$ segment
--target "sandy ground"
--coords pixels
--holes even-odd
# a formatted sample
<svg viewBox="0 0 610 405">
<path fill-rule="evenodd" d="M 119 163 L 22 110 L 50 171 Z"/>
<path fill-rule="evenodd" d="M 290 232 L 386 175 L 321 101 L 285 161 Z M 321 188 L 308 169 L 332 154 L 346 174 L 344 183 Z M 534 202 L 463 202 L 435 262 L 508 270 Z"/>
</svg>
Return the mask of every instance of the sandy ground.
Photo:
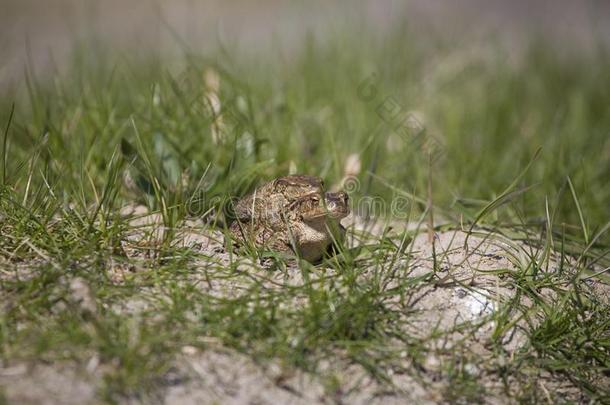
<svg viewBox="0 0 610 405">
<path fill-rule="evenodd" d="M 321 380 L 302 371 L 284 369 L 273 361 L 258 364 L 251 358 L 210 339 L 205 351 L 189 346 L 184 346 L 157 390 L 145 398 L 127 398 L 124 403 L 237 404 L 274 404 L 347 403 L 352 404 L 385 403 L 438 403 L 447 382 L 438 377 L 445 359 L 431 353 L 424 362 L 424 378 L 419 379 L 408 373 L 389 373 L 393 388 L 389 389 L 370 378 L 362 367 L 340 360 L 320 366 L 324 370 L 330 370 L 341 376 L 337 392 L 331 396 Z M 515 294 L 515 290 L 501 285 L 500 276 L 489 271 L 516 268 L 531 248 L 496 235 L 481 233 L 469 236 L 460 230 L 436 233 L 435 248 L 438 259 L 438 282 L 425 284 L 405 301 L 398 299 L 386 304 L 405 311 L 401 320 L 404 331 L 412 336 L 427 336 L 432 328 L 448 334 L 442 338 L 429 340 L 430 353 L 436 349 L 449 350 L 458 342 L 468 342 L 470 362 L 463 366 L 488 392 L 485 403 L 510 403 L 503 394 L 501 381 L 485 370 L 485 362 L 493 358 L 487 344 L 494 329 L 494 321 L 484 321 L 498 309 L 499 303 Z M 94 355 L 88 363 L 78 368 L 68 364 L 22 364 L 0 365 L 0 383 L 10 404 L 78 404 L 99 402 L 96 392 L 102 382 L 103 368 Z M 408 277 L 416 277 L 433 270 L 432 247 L 426 234 L 419 234 L 410 246 L 411 256 L 397 261 L 395 278 L 389 278 L 387 290 L 408 270 Z M 228 261 L 228 253 L 223 250 L 221 233 L 214 231 L 204 231 L 198 222 L 186 223 L 178 237 L 186 246 L 211 256 L 221 264 Z M 302 283 L 301 272 L 295 268 L 273 273 L 255 264 L 244 263 L 243 268 L 271 288 Z M 205 271 L 195 270 L 188 281 L 212 294 L 225 297 L 237 294 L 244 287 L 237 282 L 206 277 Z M 582 399 L 570 383 L 555 376 L 540 375 L 539 382 L 541 388 L 577 401 Z M 376 238 L 376 229 L 353 217 L 347 217 L 349 228 L 348 243 L 354 246 Z M 528 341 L 517 324 L 501 344 L 509 355 Z M 147 308 L 146 293 L 141 298 L 117 304 L 116 310 L 133 315 Z M 602 299 L 610 300 L 610 286 L 592 281 L 587 285 Z M 156 226 L 160 218 L 153 216 L 136 219 L 143 228 L 132 240 L 137 243 L 148 226 Z M 414 366 L 406 353 L 395 361 L 404 369 Z M 481 328 L 460 330 L 459 325 L 471 325 L 481 321 Z M 78 279 L 72 287 L 76 295 L 84 293 Z M 314 278 L 328 273 L 329 269 L 321 269 Z M 552 258 L 546 271 L 555 271 Z M 86 290 L 81 304 L 88 306 Z M 295 297 L 295 306 L 299 303 L 299 297 Z M 138 254 L 134 248 L 129 254 Z"/>
</svg>

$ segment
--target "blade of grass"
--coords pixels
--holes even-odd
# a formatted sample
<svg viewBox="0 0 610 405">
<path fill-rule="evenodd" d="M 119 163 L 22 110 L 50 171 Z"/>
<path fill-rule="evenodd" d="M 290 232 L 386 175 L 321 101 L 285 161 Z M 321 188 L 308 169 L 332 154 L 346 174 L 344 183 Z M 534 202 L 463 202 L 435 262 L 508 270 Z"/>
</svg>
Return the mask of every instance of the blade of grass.
<svg viewBox="0 0 610 405">
<path fill-rule="evenodd" d="M 12 103 L 11 108 L 8 119 L 3 136 L 2 161 L 2 185 L 5 186 L 6 184 L 6 178 L 7 166 L 6 168 L 7 154 L 8 134 L 12 121 L 15 109 L 15 105 L 16 104 Z"/>
<path fill-rule="evenodd" d="M 568 175 L 567 180 L 572 196 L 575 205 L 577 210 L 580 221 L 582 233 L 585 240 L 585 244 L 589 244 L 589 237 L 587 227 L 584 218 L 581 206 L 576 194 L 573 184 L 570 177 Z"/>
<path fill-rule="evenodd" d="M 525 188 L 514 192 L 513 191 L 528 171 L 533 163 L 538 157 L 542 149 L 543 148 L 539 147 L 532 158 L 521 172 L 505 190 L 495 199 L 488 204 L 476 215 L 474 220 L 471 225 L 466 237 L 464 246 L 467 246 L 468 237 L 478 222 L 484 217 L 512 199 L 528 190 L 531 186 Z"/>
</svg>

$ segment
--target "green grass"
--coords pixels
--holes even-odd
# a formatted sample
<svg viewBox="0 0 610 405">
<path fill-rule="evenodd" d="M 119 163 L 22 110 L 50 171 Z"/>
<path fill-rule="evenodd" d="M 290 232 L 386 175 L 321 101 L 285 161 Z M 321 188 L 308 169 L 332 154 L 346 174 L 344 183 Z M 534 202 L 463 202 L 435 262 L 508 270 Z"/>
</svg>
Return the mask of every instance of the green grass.
<svg viewBox="0 0 610 405">
<path fill-rule="evenodd" d="M 268 58 L 216 53 L 203 57 L 185 53 L 182 68 L 166 68 L 161 56 L 131 57 L 98 48 L 93 58 L 78 50 L 66 73 L 42 79 L 30 68 L 20 91 L 8 91 L 0 98 L 0 122 L 4 127 L 0 200 L 0 361 L 8 363 L 23 361 L 71 362 L 81 366 L 94 354 L 106 368 L 99 395 L 108 402 L 135 395 L 151 395 L 184 345 L 207 349 L 210 339 L 260 360 L 277 359 L 285 366 L 321 375 L 331 398 L 343 383 L 340 375 L 319 368 L 320 360 L 333 359 L 359 365 L 380 382 L 390 384 L 389 372 L 408 374 L 425 382 L 434 373 L 425 369 L 425 358 L 433 353 L 443 359 L 437 377 L 449 383 L 439 395 L 447 401 L 478 401 L 487 390 L 464 366 L 473 363 L 504 384 L 504 394 L 525 402 L 548 400 L 533 380 L 548 374 L 571 382 L 588 400 L 608 401 L 607 371 L 610 367 L 609 304 L 591 292 L 589 283 L 581 279 L 610 266 L 607 205 L 610 200 L 610 113 L 610 57 L 605 53 L 559 58 L 543 44 L 533 45 L 519 63 L 507 63 L 508 55 L 493 47 L 480 54 L 463 54 L 448 45 L 414 43 L 396 33 L 384 41 L 364 37 L 360 46 L 342 35 L 323 45 L 311 41 L 287 63 L 274 53 Z M 408 261 L 413 232 L 385 235 L 361 250 L 348 251 L 318 267 L 299 262 L 300 284 L 270 285 L 271 272 L 245 272 L 243 266 L 258 262 L 257 252 L 230 258 L 229 264 L 175 245 L 176 234 L 186 218 L 202 218 L 208 228 L 222 231 L 230 198 L 243 195 L 262 180 L 285 174 L 291 169 L 321 176 L 330 184 L 340 183 L 347 155 L 358 153 L 362 163 L 358 189 L 352 195 L 355 206 L 364 196 L 377 196 L 388 203 L 400 196 L 407 198 L 409 219 L 416 220 L 424 213 L 429 175 L 436 217 L 449 223 L 438 229 L 490 230 L 530 245 L 531 255 L 519 261 L 517 269 L 500 272 L 497 282 L 516 291 L 486 322 L 495 322 L 493 337 L 486 342 L 487 357 L 474 358 L 465 340 L 452 349 L 431 348 L 429 339 L 442 339 L 445 333 L 433 330 L 425 337 L 404 333 L 413 307 L 397 308 L 392 300 L 408 302 L 430 286 L 444 287 L 443 275 L 434 271 L 416 277 Z M 141 203 L 160 214 L 167 231 L 149 256 L 127 256 L 122 245 L 134 227 L 118 213 L 123 205 Z M 223 138 L 215 144 L 211 131 L 214 121 L 206 102 L 204 72 L 211 67 L 219 73 L 224 125 Z M 219 297 L 192 283 L 193 273 L 214 280 L 244 285 L 240 295 Z M 91 312 L 75 300 L 69 284 L 76 278 L 85 280 L 98 310 Z M 527 344 L 509 356 L 502 342 L 516 325 L 529 338 Z M 393 131 L 410 111 L 416 111 L 424 130 Z M 149 304 L 137 317 L 115 307 L 134 298 Z M 556 272 L 546 271 L 551 252 L 566 264 Z M 120 283 L 112 278 L 116 268 L 133 268 Z M 482 325 L 475 322 L 462 325 L 464 335 L 474 334 Z M 291 264 L 279 259 L 276 271 L 289 273 Z M 432 140 L 436 159 L 429 170 L 428 153 Z M 128 172 L 136 187 L 124 184 Z M 607 279 L 603 273 L 590 279 Z"/>
</svg>

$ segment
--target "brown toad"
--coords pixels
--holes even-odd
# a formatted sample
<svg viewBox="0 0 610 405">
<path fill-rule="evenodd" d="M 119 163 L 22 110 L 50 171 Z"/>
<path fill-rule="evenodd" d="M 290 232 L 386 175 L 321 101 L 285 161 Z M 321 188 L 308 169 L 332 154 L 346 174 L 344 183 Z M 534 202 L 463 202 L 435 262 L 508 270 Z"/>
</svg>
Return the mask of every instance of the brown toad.
<svg viewBox="0 0 610 405">
<path fill-rule="evenodd" d="M 258 188 L 251 194 L 238 201 L 234 207 L 236 219 L 230 227 L 230 232 L 235 244 L 240 245 L 250 242 L 257 246 L 284 253 L 298 254 L 302 258 L 311 262 L 319 261 L 332 245 L 333 239 L 342 240 L 345 230 L 338 222 L 349 214 L 348 197 L 345 192 L 325 192 L 322 180 L 318 177 L 303 175 L 292 175 L 278 178 Z"/>
</svg>

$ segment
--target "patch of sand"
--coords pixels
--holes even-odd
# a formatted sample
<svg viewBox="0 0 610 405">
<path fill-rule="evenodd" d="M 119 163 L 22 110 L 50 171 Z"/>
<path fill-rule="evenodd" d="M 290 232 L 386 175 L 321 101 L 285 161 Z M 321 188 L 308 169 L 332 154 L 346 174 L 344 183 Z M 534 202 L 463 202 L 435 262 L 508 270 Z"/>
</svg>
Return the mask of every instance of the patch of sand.
<svg viewBox="0 0 610 405">
<path fill-rule="evenodd" d="M 384 305 L 400 313 L 403 333 L 423 338 L 435 331 L 442 332 L 442 337 L 429 340 L 425 359 L 419 365 L 426 375 L 422 380 L 402 371 L 416 366 L 408 355 L 394 360 L 398 371 L 387 370 L 393 388 L 375 382 L 362 367 L 341 360 L 321 364 L 321 368 L 339 377 L 329 392 L 328 382 L 299 370 L 287 370 L 272 361 L 260 365 L 250 357 L 213 342 L 205 352 L 190 346 L 183 347 L 154 397 L 161 403 L 197 404 L 204 403 L 240 404 L 244 403 L 271 404 L 275 403 L 302 404 L 338 402 L 354 404 L 383 403 L 436 403 L 443 400 L 442 392 L 450 382 L 438 379 L 449 358 L 441 355 L 459 344 L 470 351 L 464 355 L 463 371 L 487 388 L 487 403 L 507 403 L 502 382 L 485 370 L 485 362 L 496 361 L 489 344 L 495 327 L 493 316 L 505 302 L 515 295 L 515 289 L 503 281 L 502 271 L 515 271 L 531 250 L 529 246 L 487 233 L 469 235 L 460 231 L 437 232 L 433 248 L 425 234 L 417 234 L 404 255 L 397 260 L 385 288 L 390 289 L 403 278 L 430 275 L 430 280 L 416 288 L 411 295 L 401 298 L 393 295 Z M 201 262 L 188 277 L 189 282 L 217 297 L 239 296 L 253 279 L 270 290 L 303 284 L 302 273 L 294 266 L 282 271 L 272 271 L 243 257 L 236 269 L 252 277 L 232 278 L 210 277 L 206 270 L 213 259 L 219 267 L 230 265 L 231 255 L 223 249 L 222 232 L 206 229 L 198 222 L 187 222 L 176 234 L 174 243 L 201 253 Z M 75 404 L 97 402 L 96 391 L 101 383 L 101 374 L 92 366 L 81 372 L 67 364 L 0 365 L 0 384 L 9 403 Z M 126 254 L 135 259 L 147 253 L 148 245 L 164 237 L 160 218 L 140 215 L 135 221 L 142 226 L 125 242 Z M 357 218 L 349 217 L 349 240 L 352 247 L 378 238 L 380 228 L 370 227 Z M 541 391 L 563 392 L 566 398 L 579 399 L 579 393 L 566 381 L 543 373 L 539 375 Z M 113 309 L 128 314 L 136 314 L 148 308 L 150 301 L 146 298 L 161 294 L 151 286 L 141 297 L 117 304 Z M 517 322 L 502 343 L 508 356 L 528 342 Z M 69 285 L 76 301 L 94 312 L 97 308 L 89 301 L 86 282 L 76 279 Z M 610 298 L 610 286 L 590 279 L 587 284 L 602 300 Z M 320 268 L 311 278 L 328 277 L 335 270 Z M 544 271 L 555 272 L 558 264 L 551 256 Z M 307 298 L 295 296 L 292 305 L 299 305 Z M 130 404 L 149 401 L 131 397 Z M 481 324 L 476 329 L 463 326 Z M 534 305 L 525 299 L 524 305 Z"/>
</svg>

